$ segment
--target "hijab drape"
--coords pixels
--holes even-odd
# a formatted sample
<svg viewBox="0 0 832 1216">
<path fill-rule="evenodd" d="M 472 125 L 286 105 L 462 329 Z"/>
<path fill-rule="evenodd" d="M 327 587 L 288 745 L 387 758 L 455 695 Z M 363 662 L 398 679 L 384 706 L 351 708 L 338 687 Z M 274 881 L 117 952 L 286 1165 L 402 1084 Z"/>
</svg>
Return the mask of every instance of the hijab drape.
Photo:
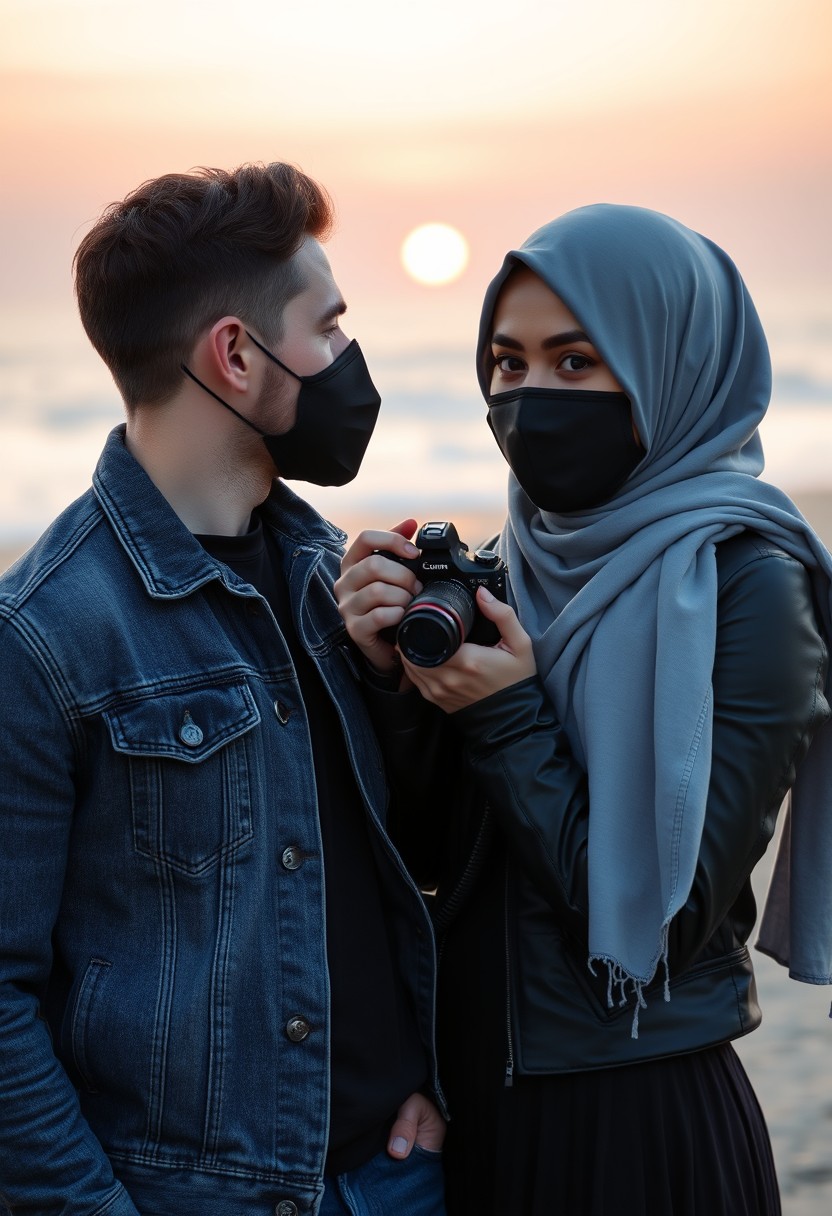
<svg viewBox="0 0 832 1216">
<path fill-rule="evenodd" d="M 508 518 L 500 541 L 519 618 L 533 639 L 538 668 L 589 782 L 589 955 L 609 966 L 611 979 L 636 995 L 636 1010 L 667 949 L 667 927 L 690 893 L 699 850 L 710 777 L 712 716 L 711 679 L 715 653 L 717 581 L 715 544 L 749 528 L 797 558 L 810 571 L 827 646 L 832 635 L 832 558 L 787 496 L 759 479 L 764 460 L 757 428 L 770 400 L 771 376 L 767 346 L 757 313 L 735 265 L 716 245 L 666 216 L 638 208 L 598 204 L 571 212 L 538 230 L 517 250 L 510 252 L 484 298 L 478 352 L 478 372 L 484 395 L 489 392 L 491 321 L 501 286 L 517 264 L 530 268 L 564 301 L 626 392 L 647 455 L 611 501 L 591 510 L 561 515 L 539 511 L 510 474 Z M 832 729 L 826 724 L 818 732 L 798 776 L 765 910 L 760 945 L 806 982 L 832 983 Z"/>
</svg>

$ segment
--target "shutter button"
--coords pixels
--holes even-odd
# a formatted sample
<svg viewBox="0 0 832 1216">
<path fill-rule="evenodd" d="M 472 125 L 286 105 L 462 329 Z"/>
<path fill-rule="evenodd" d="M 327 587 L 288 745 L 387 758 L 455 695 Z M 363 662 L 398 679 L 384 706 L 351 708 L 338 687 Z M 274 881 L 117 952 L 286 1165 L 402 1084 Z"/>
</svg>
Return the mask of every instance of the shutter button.
<svg viewBox="0 0 832 1216">
<path fill-rule="evenodd" d="M 289 1039 L 293 1042 L 299 1043 L 306 1039 L 309 1035 L 311 1030 L 309 1023 L 303 1018 L 299 1016 L 292 1016 L 286 1024 L 286 1033 Z"/>
<path fill-rule="evenodd" d="M 179 737 L 184 744 L 189 747 L 198 747 L 202 742 L 204 737 L 201 728 L 192 720 L 190 712 L 186 711 L 183 719 L 183 723 L 179 732 Z"/>
</svg>

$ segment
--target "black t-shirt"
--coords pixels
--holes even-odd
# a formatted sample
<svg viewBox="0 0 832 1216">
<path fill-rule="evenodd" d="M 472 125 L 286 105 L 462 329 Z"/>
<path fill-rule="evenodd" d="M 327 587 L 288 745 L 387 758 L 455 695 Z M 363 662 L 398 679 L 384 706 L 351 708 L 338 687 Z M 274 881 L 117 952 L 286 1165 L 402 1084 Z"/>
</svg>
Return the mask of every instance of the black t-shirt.
<svg viewBox="0 0 832 1216">
<path fill-rule="evenodd" d="M 292 656 L 307 713 L 312 741 L 326 883 L 326 933 L 331 1005 L 331 1095 L 329 1148 L 326 1169 L 337 1174 L 362 1164 L 384 1148 L 391 1123 L 401 1101 L 427 1083 L 427 1064 L 414 1013 L 399 973 L 388 929 L 388 920 L 372 850 L 367 819 L 350 765 L 340 721 L 315 665 L 300 645 L 291 617 L 288 587 L 281 571 L 279 549 L 255 511 L 250 532 L 240 537 L 198 536 L 207 551 L 251 585 L 267 600 Z"/>
</svg>

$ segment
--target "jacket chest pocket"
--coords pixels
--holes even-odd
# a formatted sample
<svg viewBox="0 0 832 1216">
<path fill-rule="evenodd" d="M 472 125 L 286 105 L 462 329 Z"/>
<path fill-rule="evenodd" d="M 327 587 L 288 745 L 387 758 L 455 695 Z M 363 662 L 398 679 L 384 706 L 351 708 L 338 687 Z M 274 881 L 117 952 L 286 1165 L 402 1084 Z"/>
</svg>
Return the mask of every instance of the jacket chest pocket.
<svg viewBox="0 0 832 1216">
<path fill-rule="evenodd" d="M 113 748 L 128 758 L 134 844 L 137 852 L 185 873 L 197 876 L 215 866 L 220 859 L 252 837 L 251 732 L 261 717 L 246 683 L 159 696 L 115 708 L 105 714 Z"/>
</svg>

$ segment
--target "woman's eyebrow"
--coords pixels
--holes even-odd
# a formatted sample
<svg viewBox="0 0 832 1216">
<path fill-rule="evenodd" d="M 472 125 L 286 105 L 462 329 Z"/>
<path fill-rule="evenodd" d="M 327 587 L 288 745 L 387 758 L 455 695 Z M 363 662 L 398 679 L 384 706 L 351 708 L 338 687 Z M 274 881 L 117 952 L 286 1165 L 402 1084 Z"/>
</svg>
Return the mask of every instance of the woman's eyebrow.
<svg viewBox="0 0 832 1216">
<path fill-rule="evenodd" d="M 586 333 L 580 329 L 576 329 L 553 335 L 543 340 L 541 344 L 541 349 L 548 350 L 573 343 L 578 342 L 590 343 L 591 341 Z M 526 348 L 521 342 L 502 333 L 494 333 L 492 337 L 492 345 L 499 346 L 515 350 L 522 351 Z"/>
<path fill-rule="evenodd" d="M 506 347 L 510 349 L 521 351 L 524 350 L 523 344 L 515 339 L 501 333 L 497 332 L 492 335 L 491 342 L 492 345 Z"/>
<path fill-rule="evenodd" d="M 553 348 L 578 342 L 590 343 L 590 339 L 586 333 L 580 329 L 576 329 L 551 336 L 543 341 L 541 344 L 542 349 L 549 350 Z"/>
</svg>

